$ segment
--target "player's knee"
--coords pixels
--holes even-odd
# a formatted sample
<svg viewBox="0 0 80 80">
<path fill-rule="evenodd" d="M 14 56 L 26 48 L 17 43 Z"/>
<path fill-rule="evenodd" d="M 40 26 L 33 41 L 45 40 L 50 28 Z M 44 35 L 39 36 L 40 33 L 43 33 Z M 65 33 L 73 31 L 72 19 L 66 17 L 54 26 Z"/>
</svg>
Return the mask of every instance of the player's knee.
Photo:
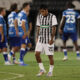
<svg viewBox="0 0 80 80">
<path fill-rule="evenodd" d="M 3 52 L 7 52 L 7 48 L 3 48 Z"/>
<path fill-rule="evenodd" d="M 0 50 L 0 54 L 2 52 L 1 48 Z"/>
<path fill-rule="evenodd" d="M 32 46 L 31 42 L 30 44 L 29 42 L 28 47 L 31 48 Z"/>
<path fill-rule="evenodd" d="M 35 57 L 40 57 L 40 54 L 37 52 L 36 51 Z"/>
</svg>

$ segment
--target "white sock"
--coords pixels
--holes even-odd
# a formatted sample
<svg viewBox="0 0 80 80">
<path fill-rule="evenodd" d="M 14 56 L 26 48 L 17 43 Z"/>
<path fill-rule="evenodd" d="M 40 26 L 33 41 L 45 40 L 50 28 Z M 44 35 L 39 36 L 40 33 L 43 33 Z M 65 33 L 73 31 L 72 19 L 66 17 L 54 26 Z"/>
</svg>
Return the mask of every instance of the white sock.
<svg viewBox="0 0 80 80">
<path fill-rule="evenodd" d="M 43 64 L 44 63 L 39 63 L 39 66 L 40 70 L 45 70 Z"/>
<path fill-rule="evenodd" d="M 53 72 L 54 65 L 50 65 L 49 72 Z"/>
</svg>

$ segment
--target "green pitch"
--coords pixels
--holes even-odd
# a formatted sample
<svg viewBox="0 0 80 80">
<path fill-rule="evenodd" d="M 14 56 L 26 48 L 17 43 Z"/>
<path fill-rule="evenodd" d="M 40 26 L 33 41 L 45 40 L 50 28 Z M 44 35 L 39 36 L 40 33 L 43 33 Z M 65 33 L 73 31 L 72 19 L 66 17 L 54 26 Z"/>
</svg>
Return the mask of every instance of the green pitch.
<svg viewBox="0 0 80 80">
<path fill-rule="evenodd" d="M 39 67 L 38 69 L 38 64 L 37 64 L 35 59 L 34 52 L 28 52 L 28 53 L 25 57 L 25 63 L 29 64 L 28 66 L 24 66 L 23 68 L 23 66 L 15 65 L 11 66 L 7 66 L 3 65 L 3 58 L 1 54 L 0 55 L 0 80 L 80 80 L 80 61 L 76 60 L 76 54 L 72 52 L 70 52 L 68 53 L 69 59 L 69 60 L 64 62 L 62 61 L 63 55 L 63 53 L 59 52 L 55 52 L 54 58 L 55 60 L 55 64 L 54 73 L 53 77 L 49 78 L 48 76 L 47 78 L 45 73 L 44 75 L 40 77 L 36 77 L 37 72 L 38 74 Z M 43 58 L 44 65 L 47 71 L 48 71 L 49 65 L 48 57 L 44 55 L 42 55 L 42 60 Z M 17 53 L 17 58 L 19 57 L 19 53 Z"/>
</svg>

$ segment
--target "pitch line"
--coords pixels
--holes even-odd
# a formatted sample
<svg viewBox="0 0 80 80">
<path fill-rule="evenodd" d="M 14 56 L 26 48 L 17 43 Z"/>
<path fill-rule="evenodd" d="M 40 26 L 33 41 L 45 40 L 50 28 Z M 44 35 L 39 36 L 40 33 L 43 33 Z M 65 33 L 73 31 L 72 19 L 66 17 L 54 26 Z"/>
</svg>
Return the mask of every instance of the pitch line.
<svg viewBox="0 0 80 80">
<path fill-rule="evenodd" d="M 17 77 L 15 77 L 4 79 L 1 80 L 15 80 L 15 79 L 24 77 L 24 75 L 23 74 L 19 74 L 8 72 L 0 72 L 0 73 L 5 74 L 10 74 L 15 76 Z"/>
</svg>

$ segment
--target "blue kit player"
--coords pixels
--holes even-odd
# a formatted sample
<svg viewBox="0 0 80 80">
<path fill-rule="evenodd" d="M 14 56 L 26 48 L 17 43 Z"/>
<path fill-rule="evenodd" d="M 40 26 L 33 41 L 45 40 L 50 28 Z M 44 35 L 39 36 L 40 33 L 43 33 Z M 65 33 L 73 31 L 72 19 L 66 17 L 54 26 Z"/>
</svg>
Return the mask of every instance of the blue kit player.
<svg viewBox="0 0 80 80">
<path fill-rule="evenodd" d="M 8 16 L 8 24 L 9 28 L 8 32 L 9 38 L 9 42 L 11 49 L 9 56 L 9 60 L 11 63 L 11 55 L 13 58 L 13 62 L 14 64 L 18 64 L 18 63 L 15 58 L 15 53 L 18 49 L 20 46 L 20 42 L 19 44 L 20 40 L 18 34 L 18 29 L 17 18 L 17 14 L 18 10 L 17 5 L 15 2 L 14 4 L 12 4 L 10 8 L 11 12 Z"/>
<path fill-rule="evenodd" d="M 80 57 L 79 50 L 77 42 L 77 28 L 76 30 L 77 26 L 77 21 L 80 17 L 78 12 L 77 12 L 73 9 L 74 5 L 73 5 L 69 2 L 68 4 L 67 2 L 67 7 L 68 9 L 63 12 L 62 20 L 61 20 L 59 32 L 61 33 L 59 34 L 62 34 L 63 43 L 64 47 L 63 51 L 64 53 L 64 58 L 63 59 L 64 61 L 68 59 L 67 55 L 66 42 L 68 39 L 69 38 L 71 38 L 76 49 L 77 58 L 79 61 Z"/>
<path fill-rule="evenodd" d="M 0 8 L 0 52 L 3 52 L 4 59 L 5 61 L 5 65 L 10 65 L 9 61 L 8 60 L 7 47 L 7 34 L 6 23 L 3 17 L 6 15 L 6 12 L 4 8 Z"/>
<path fill-rule="evenodd" d="M 23 5 L 23 9 L 18 15 L 18 27 L 19 35 L 21 39 L 20 40 L 21 45 L 20 54 L 20 64 L 24 66 L 25 65 L 27 64 L 24 64 L 24 60 L 23 60 L 25 55 L 30 47 L 31 47 L 31 45 L 30 41 L 28 37 L 29 37 L 30 32 L 28 24 L 28 17 L 30 9 L 30 5 L 28 3 L 24 3 Z"/>
</svg>

